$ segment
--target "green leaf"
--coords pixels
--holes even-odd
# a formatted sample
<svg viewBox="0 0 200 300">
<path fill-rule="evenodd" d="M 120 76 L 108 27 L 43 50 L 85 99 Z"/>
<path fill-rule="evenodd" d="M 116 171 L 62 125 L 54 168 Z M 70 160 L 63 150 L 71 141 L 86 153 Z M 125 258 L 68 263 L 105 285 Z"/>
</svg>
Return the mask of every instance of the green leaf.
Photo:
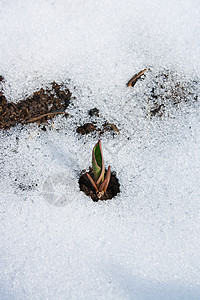
<svg viewBox="0 0 200 300">
<path fill-rule="evenodd" d="M 98 188 L 100 185 L 104 180 L 104 174 L 105 172 L 104 163 L 102 151 L 101 142 L 100 139 L 93 149 L 92 156 L 92 166 L 94 173 L 94 177 Z"/>
</svg>

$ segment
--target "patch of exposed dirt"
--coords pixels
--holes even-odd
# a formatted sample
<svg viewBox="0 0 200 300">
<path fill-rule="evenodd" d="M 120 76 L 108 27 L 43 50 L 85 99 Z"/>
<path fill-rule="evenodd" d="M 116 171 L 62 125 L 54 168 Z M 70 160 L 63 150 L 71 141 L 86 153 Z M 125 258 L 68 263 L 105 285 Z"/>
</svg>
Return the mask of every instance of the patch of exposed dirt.
<svg viewBox="0 0 200 300">
<path fill-rule="evenodd" d="M 96 108 L 92 108 L 94 109 L 90 109 L 88 113 L 91 118 L 92 116 L 92 120 L 93 121 L 84 123 L 83 125 L 77 126 L 76 131 L 78 133 L 83 135 L 88 134 L 92 132 L 97 132 L 99 137 L 105 133 L 106 132 L 110 132 L 114 134 L 118 134 L 119 132 L 119 130 L 115 124 L 111 123 L 110 123 L 104 118 L 101 118 L 101 120 L 103 119 L 104 123 L 99 127 L 96 126 L 98 119 L 100 120 L 99 114 L 99 110 Z"/>
<path fill-rule="evenodd" d="M 15 104 L 14 102 L 8 102 L 4 95 L 2 91 L 0 91 L 0 129 L 7 129 L 18 124 L 18 123 L 25 124 L 34 122 L 43 123 L 57 115 L 62 114 L 67 117 L 68 115 L 65 111 L 68 106 L 69 106 L 72 94 L 69 89 L 65 88 L 57 83 L 53 81 L 51 89 L 44 89 L 42 88 L 31 96 L 24 100 L 22 100 Z M 3 82 L 3 78 L 1 75 L 2 80 Z"/>
<path fill-rule="evenodd" d="M 89 113 L 89 116 L 93 117 L 94 116 L 99 117 L 99 109 L 97 109 L 96 107 L 92 109 L 90 109 L 88 113 Z"/>
<path fill-rule="evenodd" d="M 95 125 L 92 123 L 85 123 L 84 125 L 80 126 L 77 127 L 76 132 L 81 134 L 83 135 L 96 131 L 94 130 L 98 130 L 96 126 L 97 125 Z"/>
<path fill-rule="evenodd" d="M 81 173 L 81 175 L 79 179 L 79 184 L 80 190 L 84 192 L 88 197 L 89 195 L 94 202 L 95 202 L 103 200 L 107 200 L 111 199 L 117 195 L 119 192 L 120 194 L 120 185 L 117 177 L 116 176 L 115 172 L 111 172 L 111 176 L 109 184 L 106 192 L 104 196 L 100 199 L 97 196 L 94 188 L 88 178 L 85 172 L 84 174 Z M 90 168 L 89 174 L 94 180 L 94 173 L 92 169 Z M 84 173 L 85 171 L 85 170 L 83 171 Z"/>
<path fill-rule="evenodd" d="M 173 72 L 167 70 L 163 70 L 165 71 L 159 73 L 154 77 L 152 82 L 149 85 L 149 93 L 145 95 L 146 100 L 148 107 L 148 113 L 150 117 L 167 115 L 170 115 L 170 110 L 179 108 L 180 105 L 184 103 L 190 103 L 198 101 L 199 95 L 199 84 L 197 80 L 183 81 L 178 75 Z"/>
<path fill-rule="evenodd" d="M 111 123 L 110 124 L 107 120 L 102 126 L 103 126 L 102 134 L 106 131 L 112 132 L 111 131 L 115 133 L 119 133 L 119 130 L 115 124 Z"/>
</svg>

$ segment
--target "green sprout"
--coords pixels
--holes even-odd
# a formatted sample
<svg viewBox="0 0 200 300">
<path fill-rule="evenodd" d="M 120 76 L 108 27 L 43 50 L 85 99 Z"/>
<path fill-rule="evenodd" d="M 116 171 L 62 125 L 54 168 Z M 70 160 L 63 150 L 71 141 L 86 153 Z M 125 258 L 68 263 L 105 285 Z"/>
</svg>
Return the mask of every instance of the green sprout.
<svg viewBox="0 0 200 300">
<path fill-rule="evenodd" d="M 101 199 L 105 193 L 108 187 L 110 181 L 111 173 L 111 169 L 109 165 L 108 170 L 105 178 L 105 170 L 103 156 L 101 142 L 101 140 L 99 140 L 97 144 L 94 147 L 92 153 L 92 167 L 94 174 L 94 181 L 92 178 L 89 174 L 90 173 L 86 173 L 87 176 L 93 186 L 94 187 L 98 198 Z"/>
</svg>

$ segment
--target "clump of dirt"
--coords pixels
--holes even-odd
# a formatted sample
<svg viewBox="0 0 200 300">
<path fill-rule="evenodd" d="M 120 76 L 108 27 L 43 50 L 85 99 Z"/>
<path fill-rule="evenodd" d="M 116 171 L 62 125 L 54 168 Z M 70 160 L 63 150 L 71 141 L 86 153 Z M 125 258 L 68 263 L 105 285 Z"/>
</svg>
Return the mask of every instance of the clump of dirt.
<svg viewBox="0 0 200 300">
<path fill-rule="evenodd" d="M 96 125 L 95 125 L 91 123 L 85 123 L 84 125 L 80 126 L 77 127 L 76 132 L 81 134 L 84 135 L 92 132 L 96 130 Z"/>
<path fill-rule="evenodd" d="M 115 124 L 111 123 L 107 122 L 103 123 L 102 127 L 100 128 L 95 125 L 96 121 L 95 123 L 85 123 L 84 125 L 80 126 L 77 127 L 76 132 L 83 135 L 88 134 L 95 131 L 96 132 L 98 132 L 99 137 L 105 133 L 106 131 L 108 132 L 119 133 L 119 130 Z"/>
<path fill-rule="evenodd" d="M 119 130 L 115 124 L 111 123 L 110 124 L 107 120 L 102 126 L 103 126 L 102 134 L 106 131 L 112 131 L 116 133 L 119 133 Z"/>
<path fill-rule="evenodd" d="M 76 131 L 78 133 L 83 135 L 88 134 L 92 132 L 97 132 L 99 137 L 105 133 L 106 131 L 109 132 L 113 133 L 113 135 L 118 134 L 119 132 L 119 130 L 115 124 L 108 122 L 105 118 L 101 117 L 101 119 L 100 119 L 99 114 L 99 110 L 96 108 L 92 108 L 94 109 L 90 109 L 88 113 L 91 118 L 92 116 L 92 120 L 93 121 L 84 123 L 83 125 L 77 126 Z M 104 123 L 99 127 L 96 125 L 98 121 L 99 120 L 102 120 L 103 118 Z"/>
<path fill-rule="evenodd" d="M 168 70 L 163 71 L 158 73 L 148 85 L 149 91 L 145 96 L 148 107 L 148 113 L 150 117 L 158 116 L 160 117 L 164 115 L 169 115 L 171 110 L 175 108 L 176 109 L 181 105 L 179 104 L 197 102 L 199 95 L 199 85 L 197 80 L 193 80 L 187 81 L 179 77 L 178 74 Z"/>
<path fill-rule="evenodd" d="M 51 89 L 46 89 L 46 90 L 42 88 L 31 96 L 25 99 L 20 101 L 16 104 L 13 102 L 8 102 L 2 92 L 0 92 L 0 129 L 7 129 L 19 123 L 24 124 L 35 122 L 41 123 L 45 122 L 50 119 L 59 114 L 62 114 L 67 117 L 68 115 L 65 111 L 68 106 L 69 106 L 72 95 L 68 88 L 65 88 L 57 83 L 53 81 Z"/>
<path fill-rule="evenodd" d="M 88 178 L 85 172 L 83 175 L 81 172 L 81 175 L 79 179 L 79 184 L 80 190 L 84 192 L 87 196 L 90 196 L 93 201 L 96 202 L 100 200 L 107 200 L 111 199 L 117 195 L 119 192 L 120 194 L 120 185 L 117 177 L 116 176 L 115 172 L 111 172 L 111 176 L 109 184 L 106 192 L 102 198 L 100 199 L 97 197 L 96 192 L 94 188 Z M 92 169 L 90 167 L 89 174 L 94 180 L 94 173 Z M 84 169 L 83 173 L 85 171 Z M 107 174 L 107 169 L 106 172 Z"/>
<path fill-rule="evenodd" d="M 99 109 L 97 109 L 96 107 L 92 109 L 90 109 L 88 113 L 89 113 L 89 116 L 93 117 L 94 116 L 99 117 Z"/>
</svg>

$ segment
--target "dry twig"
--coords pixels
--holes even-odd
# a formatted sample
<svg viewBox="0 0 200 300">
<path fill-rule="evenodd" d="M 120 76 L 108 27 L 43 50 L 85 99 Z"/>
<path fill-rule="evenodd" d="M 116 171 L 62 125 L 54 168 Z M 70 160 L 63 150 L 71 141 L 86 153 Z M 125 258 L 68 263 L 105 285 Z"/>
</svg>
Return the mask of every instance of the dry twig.
<svg viewBox="0 0 200 300">
<path fill-rule="evenodd" d="M 129 87 L 133 87 L 139 78 L 148 70 L 150 69 L 145 69 L 136 74 L 128 81 L 126 85 Z"/>
<path fill-rule="evenodd" d="M 23 122 L 25 124 L 34 122 L 38 121 L 44 117 L 51 116 L 51 117 L 54 116 L 58 114 L 65 114 L 65 112 L 59 111 L 57 112 L 52 112 L 41 115 L 37 117 L 32 118 Z"/>
</svg>

